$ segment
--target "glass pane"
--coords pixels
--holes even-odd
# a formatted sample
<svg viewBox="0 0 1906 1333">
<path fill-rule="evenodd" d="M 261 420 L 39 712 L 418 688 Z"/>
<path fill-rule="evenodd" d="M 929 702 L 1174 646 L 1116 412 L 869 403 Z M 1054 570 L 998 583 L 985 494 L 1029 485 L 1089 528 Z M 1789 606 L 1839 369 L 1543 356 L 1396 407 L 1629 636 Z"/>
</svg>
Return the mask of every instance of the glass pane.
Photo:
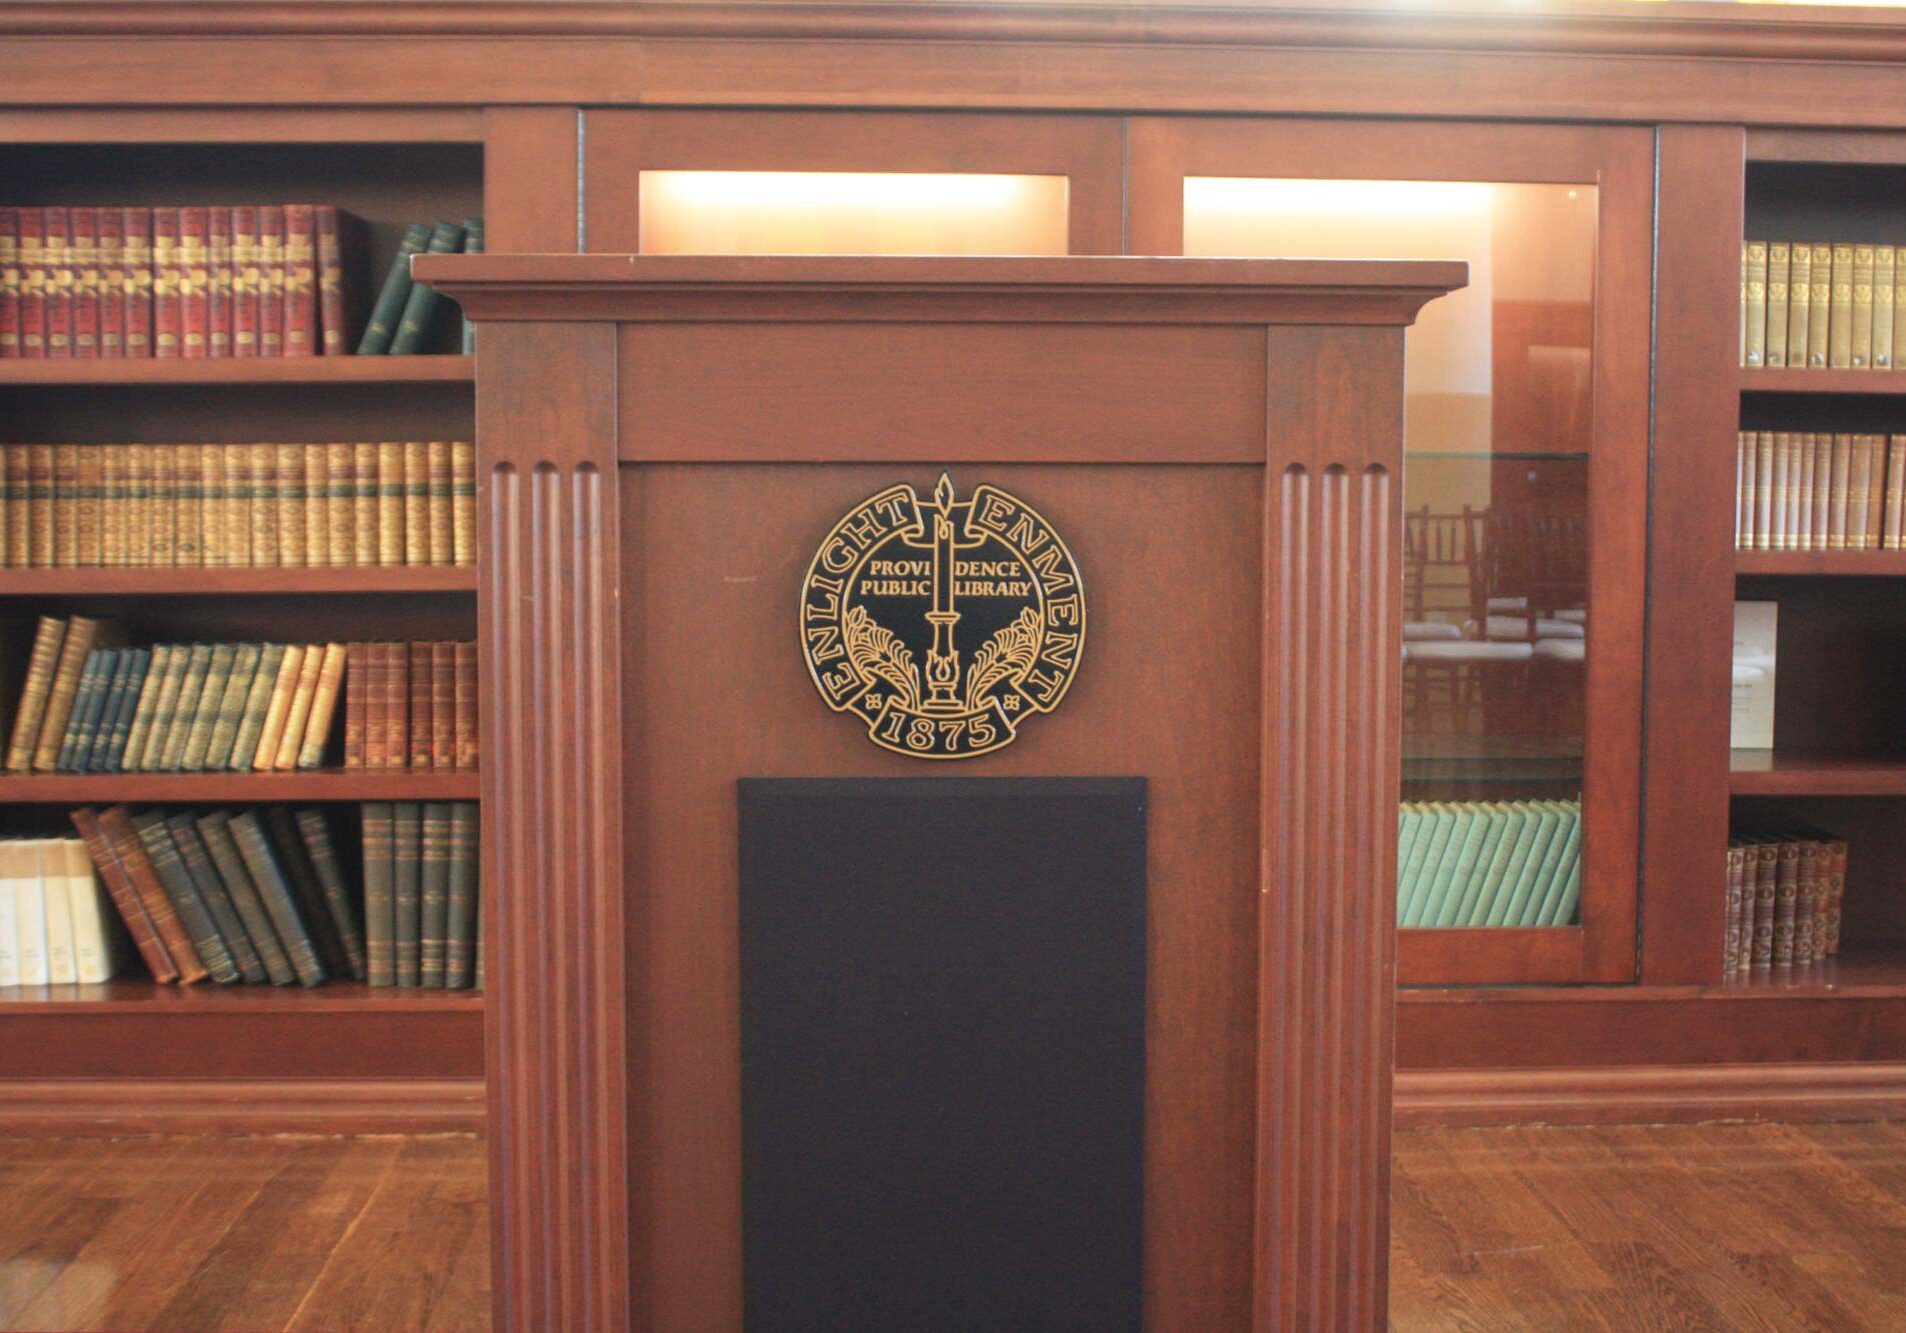
<svg viewBox="0 0 1906 1333">
<path fill-rule="evenodd" d="M 814 172 L 642 171 L 639 177 L 639 246 L 642 253 L 711 254 L 1064 255 L 1068 249 L 1068 178 L 1064 176 L 965 174 Z"/>
<path fill-rule="evenodd" d="M 1407 338 L 1404 501 L 1404 775 L 1399 850 L 1399 924 L 1406 927 L 1557 926 L 1579 924 L 1582 877 L 1581 793 L 1588 616 L 1588 467 L 1597 190 L 1591 185 L 1217 178 L 1185 180 L 1186 255 L 1463 259 L 1471 266 L 1469 287 L 1428 305 Z"/>
</svg>

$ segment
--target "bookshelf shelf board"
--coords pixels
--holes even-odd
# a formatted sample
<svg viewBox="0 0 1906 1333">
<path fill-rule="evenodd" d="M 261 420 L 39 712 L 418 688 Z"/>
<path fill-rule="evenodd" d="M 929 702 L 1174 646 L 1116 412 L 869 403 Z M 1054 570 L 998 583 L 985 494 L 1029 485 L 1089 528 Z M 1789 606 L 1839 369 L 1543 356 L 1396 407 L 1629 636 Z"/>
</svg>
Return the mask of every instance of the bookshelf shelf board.
<svg viewBox="0 0 1906 1333">
<path fill-rule="evenodd" d="M 0 803 L 88 804 L 212 802 L 216 803 L 461 800 L 479 799 L 478 771 L 437 772 L 333 770 L 262 773 L 103 773 L 0 774 Z"/>
<path fill-rule="evenodd" d="M 355 981 L 331 982 L 315 988 L 242 985 L 222 986 L 205 983 L 182 986 L 139 978 L 87 985 L 0 987 L 0 1013 L 28 1008 L 35 1015 L 115 1012 L 160 1015 L 191 1014 L 257 1014 L 318 1011 L 368 1013 L 480 1012 L 484 1002 L 482 991 L 373 987 Z"/>
<path fill-rule="evenodd" d="M 1811 576 L 1867 576 L 1880 577 L 1906 575 L 1906 551 L 1870 550 L 1799 551 L 1736 550 L 1735 573 L 1742 575 Z"/>
<path fill-rule="evenodd" d="M 458 355 L 184 359 L 11 359 L 0 362 L 0 385 L 171 385 L 473 382 L 475 358 Z"/>
<path fill-rule="evenodd" d="M 1867 370 L 1788 368 L 1739 368 L 1741 391 L 1793 394 L 1864 395 L 1906 396 L 1906 372 L 1890 370 L 1873 371 Z"/>
<path fill-rule="evenodd" d="M 1759 968 L 1725 981 L 1704 984 L 1568 985 L 1461 987 L 1406 987 L 1398 990 L 1399 1003 L 1415 1005 L 1474 1004 L 1618 1004 L 1740 1002 L 1776 1003 L 1791 1000 L 1906 998 L 1906 941 L 1870 945 L 1844 945 L 1841 955 L 1809 968 Z"/>
<path fill-rule="evenodd" d="M 1829 754 L 1759 750 L 1735 750 L 1731 752 L 1729 788 L 1732 795 L 1782 795 L 1893 796 L 1906 795 L 1906 757 L 1877 756 L 1853 757 Z"/>
<path fill-rule="evenodd" d="M 380 594 L 474 592 L 477 587 L 475 566 L 416 566 L 412 567 L 100 568 L 0 569 L 0 596 L 182 595 L 187 596 L 223 595 Z"/>
</svg>

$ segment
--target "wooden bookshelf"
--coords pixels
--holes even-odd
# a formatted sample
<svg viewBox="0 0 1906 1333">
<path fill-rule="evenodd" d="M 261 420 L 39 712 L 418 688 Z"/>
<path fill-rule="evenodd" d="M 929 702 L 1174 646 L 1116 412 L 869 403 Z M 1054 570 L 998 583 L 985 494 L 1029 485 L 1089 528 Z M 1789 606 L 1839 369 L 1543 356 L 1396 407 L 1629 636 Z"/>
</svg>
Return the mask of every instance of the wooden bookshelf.
<svg viewBox="0 0 1906 1333">
<path fill-rule="evenodd" d="M 354 981 L 329 981 L 317 987 L 197 983 L 191 985 L 161 984 L 145 979 L 118 978 L 103 984 L 55 985 L 0 988 L 0 1016 L 17 1006 L 30 1006 L 33 1013 L 43 1016 L 65 1013 L 96 1014 L 110 1010 L 123 1013 L 259 1014 L 313 1011 L 332 1013 L 481 1012 L 484 996 L 482 991 L 386 987 L 373 987 Z"/>
<path fill-rule="evenodd" d="M 1773 750 L 1736 750 L 1731 751 L 1729 789 L 1733 795 L 1838 796 L 1906 796 L 1906 757 L 1850 757 L 1827 754 Z"/>
<path fill-rule="evenodd" d="M 1741 367 L 1739 371 L 1739 385 L 1743 393 L 1906 396 L 1906 372 L 1891 370 L 1871 370 Z"/>
<path fill-rule="evenodd" d="M 61 804 L 195 802 L 302 802 L 452 800 L 478 800 L 480 775 L 475 771 L 427 772 L 330 769 L 286 772 L 41 774 L 0 774 L 0 803 L 57 803 Z"/>
<path fill-rule="evenodd" d="M 474 379 L 474 358 L 457 355 L 183 359 L 130 358 L 126 359 L 0 360 L 0 385 L 73 386 L 130 385 L 315 385 L 437 383 L 470 382 Z"/>
<path fill-rule="evenodd" d="M 1734 556 L 1735 572 L 1740 575 L 1768 576 L 1895 577 L 1906 575 L 1906 551 L 1866 550 L 1816 551 L 1783 551 L 1737 550 Z"/>
<path fill-rule="evenodd" d="M 137 596 L 146 597 L 265 596 L 475 593 L 476 569 L 470 566 L 410 566 L 406 567 L 249 567 L 0 569 L 0 596 Z"/>
</svg>

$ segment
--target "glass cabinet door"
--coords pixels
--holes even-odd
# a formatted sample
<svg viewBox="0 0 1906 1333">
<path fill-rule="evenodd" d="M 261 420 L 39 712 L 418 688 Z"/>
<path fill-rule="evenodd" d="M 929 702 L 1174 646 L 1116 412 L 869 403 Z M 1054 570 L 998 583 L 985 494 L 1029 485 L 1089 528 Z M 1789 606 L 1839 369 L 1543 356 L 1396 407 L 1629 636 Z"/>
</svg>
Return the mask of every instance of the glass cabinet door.
<svg viewBox="0 0 1906 1333">
<path fill-rule="evenodd" d="M 1133 191 L 1177 199 L 1179 216 L 1134 208 L 1134 229 L 1188 255 L 1466 259 L 1470 286 L 1428 306 L 1406 338 L 1406 424 L 1402 508 L 1403 761 L 1397 875 L 1400 980 L 1425 983 L 1633 979 L 1648 326 L 1646 308 L 1651 145 L 1646 134 L 1569 128 L 1155 121 L 1133 135 Z"/>
</svg>

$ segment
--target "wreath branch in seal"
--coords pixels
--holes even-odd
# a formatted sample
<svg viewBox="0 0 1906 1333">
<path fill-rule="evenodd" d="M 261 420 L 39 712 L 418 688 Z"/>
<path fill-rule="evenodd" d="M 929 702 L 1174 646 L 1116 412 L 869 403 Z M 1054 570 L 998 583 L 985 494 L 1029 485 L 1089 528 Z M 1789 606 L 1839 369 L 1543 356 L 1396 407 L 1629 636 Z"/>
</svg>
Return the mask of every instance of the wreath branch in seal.
<svg viewBox="0 0 1906 1333">
<path fill-rule="evenodd" d="M 850 662 L 864 676 L 878 676 L 897 691 L 905 708 L 918 712 L 920 706 L 919 677 L 909 649 L 895 635 L 872 620 L 864 607 L 854 606 L 848 611 L 843 624 L 843 637 Z"/>
<path fill-rule="evenodd" d="M 967 678 L 965 705 L 969 712 L 981 709 L 988 692 L 1001 682 L 1016 676 L 1032 665 L 1036 657 L 1040 639 L 1041 617 L 1030 607 L 1025 607 L 1015 621 L 999 630 L 976 654 Z"/>
</svg>

